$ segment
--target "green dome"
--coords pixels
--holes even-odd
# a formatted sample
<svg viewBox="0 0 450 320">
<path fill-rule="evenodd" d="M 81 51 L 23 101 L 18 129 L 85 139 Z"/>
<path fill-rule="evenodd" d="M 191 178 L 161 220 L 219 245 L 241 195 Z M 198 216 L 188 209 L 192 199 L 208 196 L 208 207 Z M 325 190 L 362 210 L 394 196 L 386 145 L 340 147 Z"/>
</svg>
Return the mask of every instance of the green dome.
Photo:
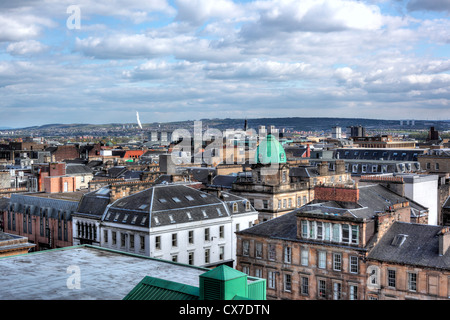
<svg viewBox="0 0 450 320">
<path fill-rule="evenodd" d="M 259 164 L 284 163 L 286 163 L 286 155 L 284 149 L 280 143 L 273 135 L 269 134 L 266 139 L 262 140 L 257 148 L 255 161 Z"/>
</svg>

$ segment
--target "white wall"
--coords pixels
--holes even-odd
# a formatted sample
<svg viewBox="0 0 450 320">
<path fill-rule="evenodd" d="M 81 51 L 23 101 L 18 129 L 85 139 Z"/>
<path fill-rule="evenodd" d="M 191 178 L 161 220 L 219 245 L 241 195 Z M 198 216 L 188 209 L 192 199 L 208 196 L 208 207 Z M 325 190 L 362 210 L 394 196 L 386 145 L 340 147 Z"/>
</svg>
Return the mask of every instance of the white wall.
<svg viewBox="0 0 450 320">
<path fill-rule="evenodd" d="M 433 225 L 437 225 L 438 221 L 438 176 L 427 176 L 425 180 L 419 177 L 415 178 L 410 182 L 410 179 L 405 180 L 405 196 L 429 209 L 428 224 Z"/>
</svg>

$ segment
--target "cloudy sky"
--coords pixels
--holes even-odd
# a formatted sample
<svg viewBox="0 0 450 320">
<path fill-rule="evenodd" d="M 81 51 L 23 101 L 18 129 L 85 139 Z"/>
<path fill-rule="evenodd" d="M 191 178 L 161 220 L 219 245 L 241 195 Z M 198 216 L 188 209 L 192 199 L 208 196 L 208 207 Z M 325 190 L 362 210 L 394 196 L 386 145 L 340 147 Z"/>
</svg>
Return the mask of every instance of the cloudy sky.
<svg viewBox="0 0 450 320">
<path fill-rule="evenodd" d="M 450 0 L 264 0 L 258 1 L 204 0 L 16 0 L 0 2 L 0 126 L 19 127 L 52 123 L 87 123 L 136 122 L 135 113 L 139 111 L 142 123 L 209 118 L 244 118 L 300 116 L 362 117 L 384 119 L 450 119 Z"/>
</svg>

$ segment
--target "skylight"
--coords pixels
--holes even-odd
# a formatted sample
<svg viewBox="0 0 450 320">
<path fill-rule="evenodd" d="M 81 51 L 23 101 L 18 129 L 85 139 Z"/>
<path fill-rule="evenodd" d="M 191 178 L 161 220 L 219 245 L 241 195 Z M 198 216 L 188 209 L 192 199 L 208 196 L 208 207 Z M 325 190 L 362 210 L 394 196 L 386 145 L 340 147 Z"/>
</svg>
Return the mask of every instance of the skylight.
<svg viewBox="0 0 450 320">
<path fill-rule="evenodd" d="M 176 197 L 174 197 L 171 199 L 175 202 L 179 202 L 178 203 L 182 201 L 178 198 Z"/>
<path fill-rule="evenodd" d="M 194 201 L 194 198 L 192 196 L 188 195 L 185 196 L 187 200 L 192 201 Z"/>
</svg>

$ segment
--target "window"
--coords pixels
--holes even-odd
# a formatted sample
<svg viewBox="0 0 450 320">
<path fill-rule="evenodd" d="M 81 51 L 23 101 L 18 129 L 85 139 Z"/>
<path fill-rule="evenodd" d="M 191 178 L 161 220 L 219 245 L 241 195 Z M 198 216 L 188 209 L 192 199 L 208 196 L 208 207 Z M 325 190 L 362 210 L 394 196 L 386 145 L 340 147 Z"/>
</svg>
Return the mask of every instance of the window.
<svg viewBox="0 0 450 320">
<path fill-rule="evenodd" d="M 172 247 L 177 247 L 177 234 L 175 233 L 173 234 L 172 235 Z"/>
<path fill-rule="evenodd" d="M 156 236 L 155 239 L 155 248 L 156 250 L 160 250 L 161 248 L 161 238 L 160 236 Z"/>
<path fill-rule="evenodd" d="M 349 259 L 350 270 L 348 270 L 352 273 L 356 273 L 357 274 L 359 270 L 358 259 L 358 257 L 356 256 L 350 256 Z"/>
<path fill-rule="evenodd" d="M 233 213 L 239 212 L 238 211 L 238 204 L 237 203 L 233 203 Z"/>
<path fill-rule="evenodd" d="M 348 243 L 349 241 L 350 236 L 349 231 L 350 229 L 348 224 L 343 224 L 342 227 L 342 242 Z"/>
<path fill-rule="evenodd" d="M 173 256 L 172 254 L 172 262 L 177 262 L 178 260 L 178 255 L 174 254 Z"/>
<path fill-rule="evenodd" d="M 135 243 L 135 236 L 134 234 L 130 236 L 130 248 L 133 249 L 134 249 Z"/>
<path fill-rule="evenodd" d="M 268 259 L 272 261 L 275 261 L 276 259 L 276 248 L 274 244 L 269 244 L 268 247 Z"/>
<path fill-rule="evenodd" d="M 304 295 L 308 296 L 309 294 L 309 278 L 307 277 L 301 277 L 301 284 L 300 291 L 302 295 Z"/>
<path fill-rule="evenodd" d="M 145 250 L 145 238 L 144 236 L 140 236 L 140 248 L 141 250 Z"/>
<path fill-rule="evenodd" d="M 321 222 L 317 222 L 317 239 L 322 240 L 323 238 L 323 223 Z"/>
<path fill-rule="evenodd" d="M 219 238 L 223 239 L 224 237 L 224 226 L 219 226 Z"/>
<path fill-rule="evenodd" d="M 261 259 L 262 257 L 262 253 L 263 247 L 262 243 L 258 242 L 255 245 L 255 256 L 257 259 Z"/>
<path fill-rule="evenodd" d="M 181 202 L 181 200 L 180 199 L 176 197 L 172 197 L 172 200 L 177 203 Z"/>
<path fill-rule="evenodd" d="M 190 201 L 193 201 L 194 199 L 192 196 L 188 195 L 186 195 L 185 198 Z"/>
<path fill-rule="evenodd" d="M 250 203 L 251 202 L 247 201 L 245 203 L 245 210 L 248 211 L 249 211 L 251 207 L 250 208 Z"/>
<path fill-rule="evenodd" d="M 210 249 L 208 248 L 206 249 L 205 250 L 205 263 L 209 263 L 210 261 Z"/>
<path fill-rule="evenodd" d="M 290 197 L 288 200 L 288 207 L 291 208 L 292 206 L 292 200 Z"/>
<path fill-rule="evenodd" d="M 357 300 L 358 298 L 358 287 L 355 285 L 349 285 L 349 300 Z"/>
<path fill-rule="evenodd" d="M 287 204 L 287 203 L 286 199 L 283 199 L 283 208 L 286 208 Z"/>
<path fill-rule="evenodd" d="M 359 226 L 355 225 L 352 225 L 351 228 L 351 243 L 354 244 L 358 244 L 359 242 Z"/>
<path fill-rule="evenodd" d="M 188 263 L 189 265 L 193 265 L 194 263 L 194 252 L 189 252 L 188 257 Z"/>
<path fill-rule="evenodd" d="M 336 242 L 340 242 L 340 225 L 338 224 L 332 224 L 332 241 Z"/>
<path fill-rule="evenodd" d="M 126 246 L 126 238 L 127 234 L 122 233 L 120 234 L 121 238 L 121 246 L 124 247 Z"/>
<path fill-rule="evenodd" d="M 318 268 L 325 269 L 326 269 L 326 251 L 318 251 Z"/>
<path fill-rule="evenodd" d="M 396 271 L 392 269 L 388 269 L 387 279 L 387 283 L 388 287 L 395 288 L 396 286 Z"/>
<path fill-rule="evenodd" d="M 204 218 L 208 218 L 208 216 L 205 210 L 202 210 L 202 213 Z"/>
<path fill-rule="evenodd" d="M 209 228 L 205 228 L 204 231 L 204 240 L 206 241 L 210 241 L 210 230 Z"/>
<path fill-rule="evenodd" d="M 326 298 L 326 284 L 325 280 L 318 279 L 318 297 L 321 298 Z"/>
<path fill-rule="evenodd" d="M 331 224 L 329 223 L 325 223 L 325 227 L 324 238 L 325 241 L 330 241 L 331 237 Z"/>
<path fill-rule="evenodd" d="M 291 247 L 287 246 L 285 246 L 284 249 L 284 262 L 287 263 L 291 263 Z"/>
<path fill-rule="evenodd" d="M 108 243 L 108 230 L 104 230 L 104 242 L 107 243 Z"/>
<path fill-rule="evenodd" d="M 249 242 L 248 240 L 244 240 L 243 243 L 243 256 L 249 256 Z"/>
<path fill-rule="evenodd" d="M 219 260 L 224 260 L 224 246 L 220 246 L 219 249 Z"/>
<path fill-rule="evenodd" d="M 342 284 L 339 282 L 334 282 L 333 285 L 333 299 L 336 300 L 340 300 L 341 298 L 341 294 Z"/>
<path fill-rule="evenodd" d="M 171 214 L 168 215 L 171 223 L 176 223 L 176 222 Z"/>
<path fill-rule="evenodd" d="M 192 220 L 193 219 L 190 212 L 186 212 L 186 214 L 189 220 Z"/>
<path fill-rule="evenodd" d="M 284 291 L 287 292 L 291 292 L 292 286 L 292 279 L 290 274 L 284 274 Z"/>
<path fill-rule="evenodd" d="M 297 207 L 301 207 L 301 198 L 299 195 L 297 198 Z"/>
<path fill-rule="evenodd" d="M 308 238 L 308 222 L 303 220 L 304 221 L 301 221 L 302 238 Z"/>
<path fill-rule="evenodd" d="M 416 291 L 417 289 L 417 274 L 415 273 L 409 272 L 408 275 L 408 290 L 411 291 Z"/>
<path fill-rule="evenodd" d="M 316 222 L 314 221 L 310 221 L 309 224 L 310 228 L 309 229 L 309 238 L 314 239 L 316 238 L 316 234 L 315 236 L 316 230 Z"/>
<path fill-rule="evenodd" d="M 436 162 L 435 165 L 435 170 L 439 170 L 439 163 Z"/>
<path fill-rule="evenodd" d="M 255 271 L 255 277 L 260 278 L 262 278 L 262 269 L 258 268 L 256 268 Z"/>
<path fill-rule="evenodd" d="M 268 288 L 273 289 L 277 288 L 276 287 L 276 273 L 273 271 L 269 271 L 268 274 L 267 284 Z"/>
<path fill-rule="evenodd" d="M 194 231 L 192 230 L 188 232 L 188 242 L 189 244 L 193 244 L 194 242 Z"/>
<path fill-rule="evenodd" d="M 342 254 L 340 253 L 333 253 L 333 270 L 337 271 L 341 271 L 342 269 Z"/>
<path fill-rule="evenodd" d="M 309 253 L 308 249 L 302 249 L 301 252 L 301 265 L 304 266 L 308 266 L 309 258 Z"/>
<path fill-rule="evenodd" d="M 116 237 L 116 232 L 113 231 L 112 234 L 112 244 L 115 245 L 116 245 L 117 238 Z"/>
</svg>

